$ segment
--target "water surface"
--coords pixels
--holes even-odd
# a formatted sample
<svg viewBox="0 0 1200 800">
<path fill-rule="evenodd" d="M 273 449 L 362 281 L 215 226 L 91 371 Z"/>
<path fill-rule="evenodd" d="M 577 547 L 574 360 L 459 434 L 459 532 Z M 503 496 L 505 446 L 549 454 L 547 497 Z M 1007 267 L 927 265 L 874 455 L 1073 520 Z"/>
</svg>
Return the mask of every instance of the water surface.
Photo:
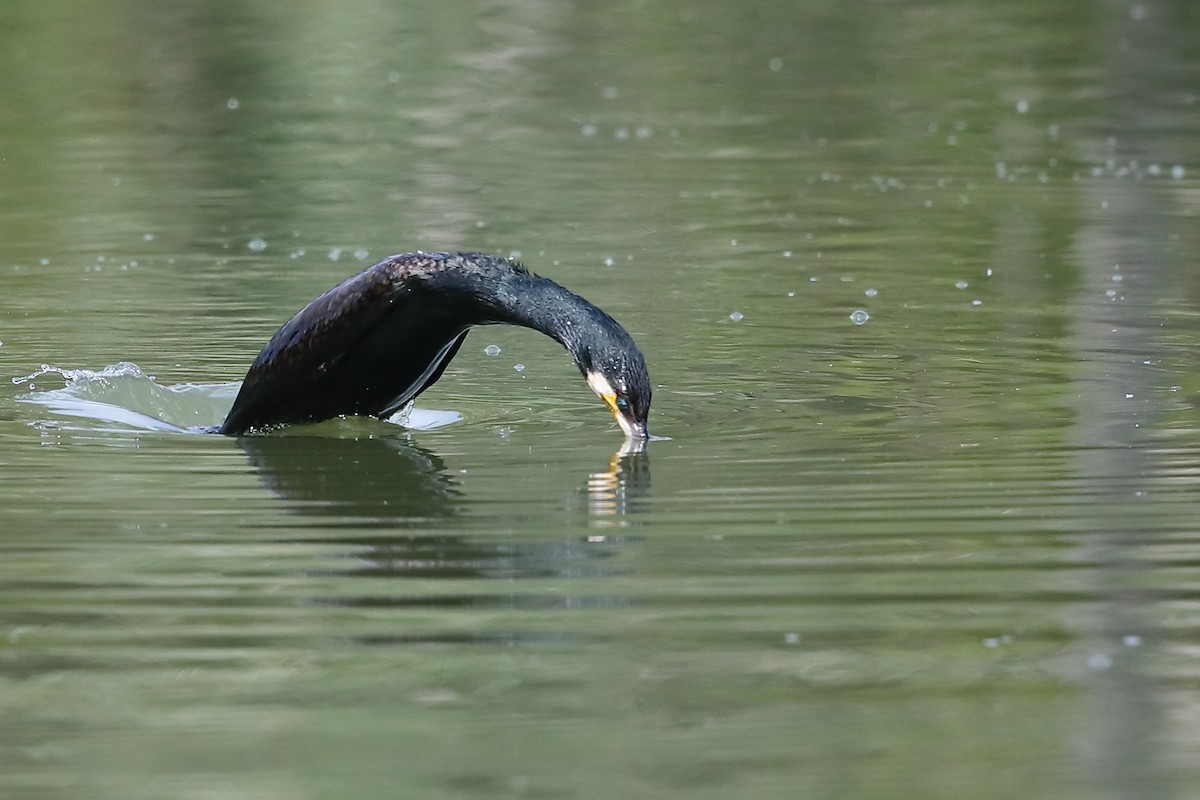
<svg viewBox="0 0 1200 800">
<path fill-rule="evenodd" d="M 1200 64 L 1193 8 L 1164 3 L 890 3 L 849 13 L 838 3 L 636 3 L 599 7 L 517 2 L 393 10 L 375 4 L 170 8 L 12 5 L 0 36 L 0 594 L 0 796 L 18 798 L 304 797 L 1190 797 L 1200 776 L 1198 391 L 1197 189 Z M 463 248 L 513 255 L 611 311 L 645 348 L 656 390 L 649 449 L 622 456 L 620 434 L 556 343 L 525 330 L 477 329 L 420 410 L 445 413 L 418 427 L 349 419 L 237 440 L 187 430 L 220 421 L 248 364 L 276 327 L 323 289 L 395 251 Z"/>
</svg>

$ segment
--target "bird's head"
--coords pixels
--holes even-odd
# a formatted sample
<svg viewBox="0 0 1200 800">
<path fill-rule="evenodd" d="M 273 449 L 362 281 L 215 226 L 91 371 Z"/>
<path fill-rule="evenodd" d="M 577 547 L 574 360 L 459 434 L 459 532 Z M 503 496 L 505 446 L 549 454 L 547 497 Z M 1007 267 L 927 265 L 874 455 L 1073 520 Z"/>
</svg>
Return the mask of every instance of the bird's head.
<svg viewBox="0 0 1200 800">
<path fill-rule="evenodd" d="M 521 325 L 538 330 L 555 339 L 566 348 L 589 386 L 605 404 L 628 439 L 639 443 L 648 440 L 647 422 L 651 401 L 651 383 L 643 354 L 627 331 L 612 317 L 588 301 L 551 281 L 510 266 L 506 284 L 491 302 L 495 316 L 489 320 Z"/>
<path fill-rule="evenodd" d="M 606 405 L 628 438 L 643 441 L 649 438 L 647 423 L 651 400 L 651 387 L 647 369 L 640 350 L 628 339 L 628 346 L 602 349 L 591 353 L 590 364 L 580 366 L 588 385 Z"/>
</svg>

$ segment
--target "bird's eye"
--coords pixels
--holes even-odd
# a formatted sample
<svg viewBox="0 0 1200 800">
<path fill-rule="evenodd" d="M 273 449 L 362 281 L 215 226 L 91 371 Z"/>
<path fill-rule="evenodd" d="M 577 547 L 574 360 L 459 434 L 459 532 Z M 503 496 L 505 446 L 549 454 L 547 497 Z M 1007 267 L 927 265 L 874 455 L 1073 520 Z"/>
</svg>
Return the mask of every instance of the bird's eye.
<svg viewBox="0 0 1200 800">
<path fill-rule="evenodd" d="M 627 412 L 629 409 L 629 404 L 628 400 L 624 397 L 618 396 L 615 401 L 615 404 L 618 409 L 623 412 Z"/>
</svg>

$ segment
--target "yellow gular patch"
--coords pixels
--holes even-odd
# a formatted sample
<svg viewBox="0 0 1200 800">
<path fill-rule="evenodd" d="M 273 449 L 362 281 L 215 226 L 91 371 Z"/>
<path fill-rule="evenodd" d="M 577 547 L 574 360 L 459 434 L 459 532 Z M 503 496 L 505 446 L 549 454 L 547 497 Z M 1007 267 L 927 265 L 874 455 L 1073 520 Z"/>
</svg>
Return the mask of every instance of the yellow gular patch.
<svg viewBox="0 0 1200 800">
<path fill-rule="evenodd" d="M 587 383 L 594 393 L 608 402 L 608 398 L 612 398 L 615 402 L 616 393 L 605 377 L 601 374 L 597 372 L 592 372 L 587 375 L 586 379 Z"/>
<path fill-rule="evenodd" d="M 587 375 L 586 379 L 587 383 L 594 393 L 598 395 L 609 409 L 612 414 L 619 420 L 620 415 L 616 405 L 616 393 L 610 384 L 603 375 L 597 372 L 592 372 Z"/>
</svg>

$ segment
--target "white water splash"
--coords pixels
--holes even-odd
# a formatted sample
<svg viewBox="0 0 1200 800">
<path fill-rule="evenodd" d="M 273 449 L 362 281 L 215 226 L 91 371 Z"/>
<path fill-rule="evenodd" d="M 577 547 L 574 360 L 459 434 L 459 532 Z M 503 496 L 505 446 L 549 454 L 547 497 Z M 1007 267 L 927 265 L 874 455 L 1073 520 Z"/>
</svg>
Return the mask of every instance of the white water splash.
<svg viewBox="0 0 1200 800">
<path fill-rule="evenodd" d="M 70 428 L 117 432 L 140 431 L 164 431 L 185 432 L 198 427 L 219 424 L 239 388 L 239 383 L 163 385 L 133 362 L 120 362 L 98 370 L 72 369 L 46 364 L 28 375 L 13 378 L 12 383 L 26 387 L 29 391 L 16 397 L 17 401 L 41 406 L 55 415 L 78 420 Z M 54 384 L 56 388 L 43 388 L 48 384 Z"/>
<path fill-rule="evenodd" d="M 202 384 L 163 384 L 132 362 L 120 362 L 98 370 L 72 369 L 46 364 L 28 375 L 12 378 L 12 382 L 28 390 L 14 398 L 19 402 L 39 406 L 58 419 L 33 421 L 35 425 L 71 430 L 123 433 L 150 431 L 185 433 L 207 433 L 220 424 L 236 397 L 241 382 Z M 411 404 L 386 421 L 414 430 L 431 430 L 459 421 L 463 417 L 456 412 L 413 408 Z"/>
<path fill-rule="evenodd" d="M 463 418 L 459 412 L 416 408 L 411 401 L 402 409 L 386 419 L 388 423 L 396 424 L 411 430 L 433 430 L 459 421 Z"/>
</svg>

